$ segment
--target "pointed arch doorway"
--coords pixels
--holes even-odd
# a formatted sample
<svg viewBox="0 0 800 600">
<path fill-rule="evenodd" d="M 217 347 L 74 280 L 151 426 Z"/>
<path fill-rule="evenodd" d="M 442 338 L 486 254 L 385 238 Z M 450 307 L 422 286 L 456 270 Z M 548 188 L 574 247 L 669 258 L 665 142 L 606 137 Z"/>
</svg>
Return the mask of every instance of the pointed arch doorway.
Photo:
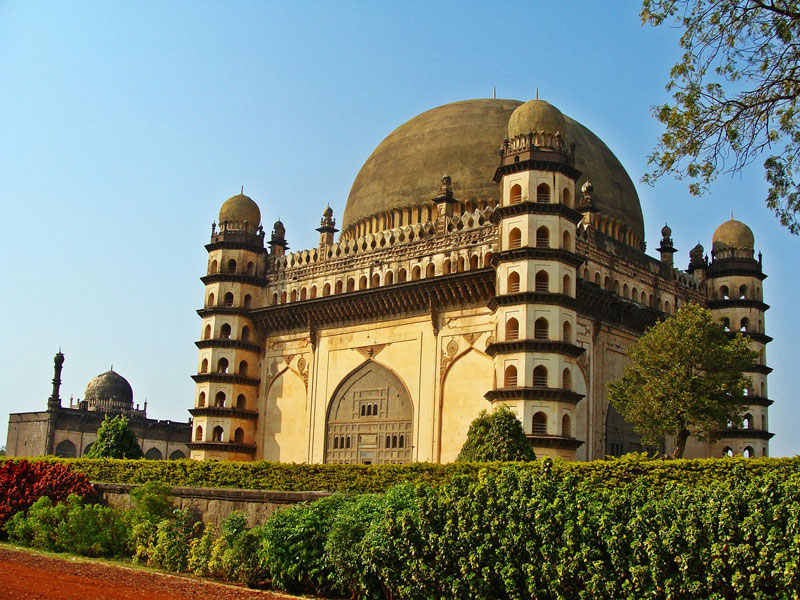
<svg viewBox="0 0 800 600">
<path fill-rule="evenodd" d="M 406 463 L 411 461 L 413 440 L 412 433 L 413 407 L 405 385 L 392 371 L 370 360 L 359 367 L 344 379 L 334 394 L 327 414 L 325 463 L 371 464 Z"/>
</svg>

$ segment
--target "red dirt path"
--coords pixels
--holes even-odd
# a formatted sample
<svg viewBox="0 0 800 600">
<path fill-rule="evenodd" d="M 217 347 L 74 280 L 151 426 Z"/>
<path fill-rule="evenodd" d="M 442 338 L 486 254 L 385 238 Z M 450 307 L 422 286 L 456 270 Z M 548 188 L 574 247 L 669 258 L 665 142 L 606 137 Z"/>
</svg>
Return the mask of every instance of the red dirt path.
<svg viewBox="0 0 800 600">
<path fill-rule="evenodd" d="M 110 565 L 69 556 L 57 557 L 2 547 L 0 551 L 0 600 L 287 600 L 295 597 L 213 583 L 200 580 Z"/>
</svg>

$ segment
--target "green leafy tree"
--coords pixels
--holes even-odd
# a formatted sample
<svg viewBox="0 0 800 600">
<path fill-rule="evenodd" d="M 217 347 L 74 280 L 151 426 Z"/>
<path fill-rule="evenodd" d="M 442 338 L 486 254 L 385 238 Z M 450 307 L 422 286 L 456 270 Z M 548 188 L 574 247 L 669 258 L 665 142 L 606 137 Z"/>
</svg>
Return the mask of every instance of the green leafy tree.
<svg viewBox="0 0 800 600">
<path fill-rule="evenodd" d="M 523 430 L 522 425 L 513 412 L 506 405 L 500 405 L 491 413 L 487 413 L 484 409 L 471 424 L 464 444 L 457 458 L 457 462 L 521 461 L 535 461 L 535 454 Z"/>
<path fill-rule="evenodd" d="M 800 173 L 800 105 L 800 2 L 790 0 L 643 0 L 641 22 L 655 25 L 674 24 L 683 29 L 680 44 L 683 51 L 680 61 L 672 67 L 667 87 L 673 101 L 654 108 L 654 114 L 666 129 L 649 161 L 655 168 L 642 179 L 650 184 L 666 173 L 690 180 L 689 191 L 700 196 L 718 174 L 736 173 L 760 156 L 765 155 L 764 169 L 770 186 L 765 202 L 792 233 L 800 234 Z"/>
<path fill-rule="evenodd" d="M 630 362 L 619 381 L 608 384 L 609 400 L 642 437 L 645 443 L 657 445 L 668 435 L 674 436 L 675 444 L 673 458 L 681 458 L 690 433 L 703 439 L 713 439 L 730 425 L 740 426 L 744 410 L 744 392 L 751 381 L 742 373 L 756 363 L 757 353 L 749 349 L 747 339 L 739 334 L 731 337 L 722 324 L 713 321 L 710 311 L 695 304 L 686 304 L 672 317 L 650 328 L 628 351 Z"/>
<path fill-rule="evenodd" d="M 106 458 L 135 459 L 142 458 L 143 454 L 134 433 L 130 428 L 127 417 L 120 414 L 112 418 L 106 417 L 97 432 L 98 436 L 86 456 L 90 458 Z"/>
</svg>

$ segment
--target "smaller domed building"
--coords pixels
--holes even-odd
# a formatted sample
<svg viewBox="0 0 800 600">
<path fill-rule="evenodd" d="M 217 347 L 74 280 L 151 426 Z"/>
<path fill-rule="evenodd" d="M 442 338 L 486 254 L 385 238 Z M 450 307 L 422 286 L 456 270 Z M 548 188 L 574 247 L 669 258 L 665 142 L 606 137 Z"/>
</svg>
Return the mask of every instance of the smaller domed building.
<svg viewBox="0 0 800 600">
<path fill-rule="evenodd" d="M 710 261 L 700 244 L 690 251 L 688 269 L 676 268 L 671 228 L 664 226 L 656 258 L 646 254 L 644 220 L 635 186 L 614 153 L 590 130 L 543 100 L 478 99 L 452 103 L 424 112 L 396 128 L 376 148 L 355 177 L 338 230 L 330 205 L 321 214 L 318 247 L 288 253 L 285 225 L 277 221 L 267 241 L 258 204 L 241 192 L 225 201 L 211 230 L 205 284 L 194 402 L 191 458 L 201 459 L 363 464 L 454 461 L 472 420 L 482 411 L 504 403 L 517 414 L 536 455 L 586 461 L 643 449 L 639 437 L 606 399 L 607 384 L 622 376 L 628 349 L 648 327 L 690 302 L 707 307 L 732 330 L 747 336 L 762 360 L 751 373 L 744 427 L 720 432 L 717 441 L 690 439 L 685 457 L 769 456 L 766 344 L 772 339 L 765 335 L 762 258 L 754 256 L 754 237 L 747 225 L 731 219 L 714 232 Z"/>
<path fill-rule="evenodd" d="M 188 457 L 188 445 L 191 433 L 191 423 L 180 423 L 146 418 L 147 401 L 142 408 L 133 402 L 133 389 L 128 381 L 112 369 L 93 378 L 86 387 L 83 400 L 70 401 L 69 407 L 62 407 L 60 396 L 61 374 L 65 356 L 60 351 L 54 358 L 53 390 L 45 411 L 10 414 L 6 450 L 8 456 L 33 456 L 52 455 L 71 458 L 85 455 L 97 437 L 97 431 L 106 416 L 125 415 L 147 459 L 179 459 Z"/>
</svg>

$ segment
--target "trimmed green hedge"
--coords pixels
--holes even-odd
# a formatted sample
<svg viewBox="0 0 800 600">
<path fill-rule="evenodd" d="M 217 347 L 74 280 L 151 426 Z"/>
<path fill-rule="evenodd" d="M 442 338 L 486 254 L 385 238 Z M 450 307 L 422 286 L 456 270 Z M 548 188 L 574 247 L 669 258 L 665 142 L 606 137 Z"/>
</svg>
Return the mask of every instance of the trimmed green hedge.
<svg viewBox="0 0 800 600">
<path fill-rule="evenodd" d="M 752 475 L 800 473 L 800 457 L 751 459 L 737 458 L 691 460 L 654 460 L 633 454 L 619 459 L 588 462 L 538 461 L 531 463 L 452 463 L 448 464 L 414 463 L 403 465 L 374 465 L 291 464 L 268 462 L 163 461 L 100 459 L 62 459 L 49 457 L 36 460 L 52 463 L 68 463 L 73 471 L 84 474 L 93 482 L 133 484 L 156 480 L 171 486 L 216 487 L 286 491 L 337 491 L 382 492 L 395 485 L 406 482 L 439 485 L 456 475 L 476 477 L 480 468 L 496 473 L 503 465 L 514 464 L 520 469 L 538 473 L 545 467 L 556 477 L 575 476 L 581 486 L 593 488 L 612 488 L 639 480 L 660 488 L 673 481 L 692 485 L 729 481 L 735 465 L 742 465 L 747 473 Z"/>
</svg>

